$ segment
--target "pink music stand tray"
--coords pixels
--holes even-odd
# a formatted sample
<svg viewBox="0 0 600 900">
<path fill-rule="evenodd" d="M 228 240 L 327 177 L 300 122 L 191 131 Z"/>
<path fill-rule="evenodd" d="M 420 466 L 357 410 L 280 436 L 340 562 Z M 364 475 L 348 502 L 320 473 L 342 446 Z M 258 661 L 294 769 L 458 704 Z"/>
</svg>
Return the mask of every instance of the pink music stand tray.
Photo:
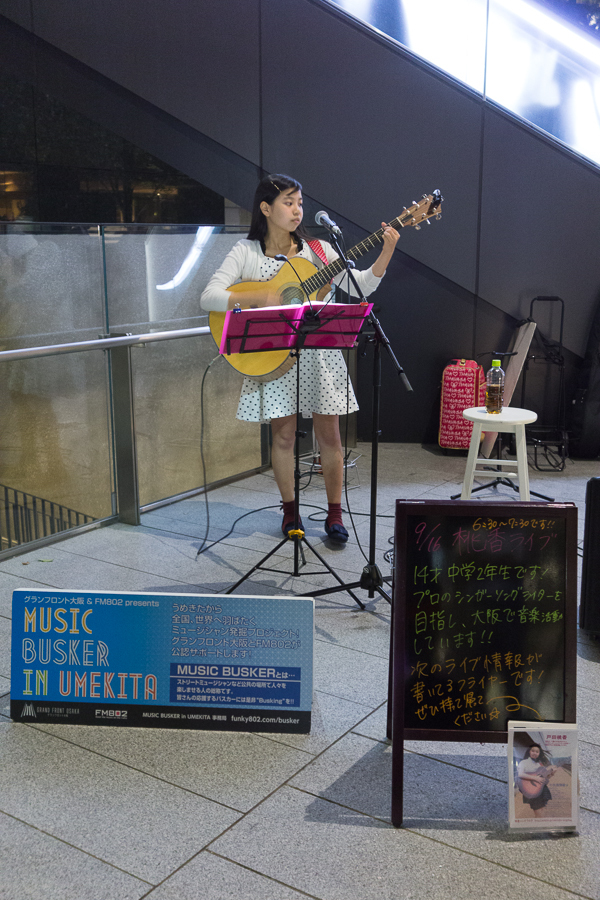
<svg viewBox="0 0 600 900">
<path fill-rule="evenodd" d="M 300 327 L 305 319 L 309 319 L 312 312 L 320 314 L 320 321 L 312 326 L 313 330 L 305 336 L 301 348 L 350 348 L 354 346 L 364 320 L 370 314 L 373 304 L 350 304 L 312 303 L 312 309 L 308 304 L 289 306 L 266 307 L 261 309 L 227 310 L 219 351 L 222 355 L 273 350 L 293 349 L 299 344 Z"/>
</svg>

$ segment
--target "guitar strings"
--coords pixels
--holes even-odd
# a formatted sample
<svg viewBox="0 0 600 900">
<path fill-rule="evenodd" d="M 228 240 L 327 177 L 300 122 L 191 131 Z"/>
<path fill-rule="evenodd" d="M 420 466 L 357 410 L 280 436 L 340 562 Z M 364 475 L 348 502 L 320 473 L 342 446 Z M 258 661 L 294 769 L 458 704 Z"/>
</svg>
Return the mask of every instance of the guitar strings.
<svg viewBox="0 0 600 900">
<path fill-rule="evenodd" d="M 422 200 L 405 210 L 397 217 L 387 224 L 396 229 L 401 229 L 410 224 L 419 225 L 423 221 L 428 221 L 432 216 L 441 217 L 439 210 L 442 198 L 438 190 L 429 195 L 424 195 Z M 318 271 L 304 283 L 311 294 L 322 287 L 333 277 L 341 272 L 343 268 L 342 260 L 335 260 L 324 268 Z M 381 228 L 346 252 L 346 256 L 354 260 L 375 247 L 383 241 L 383 229 Z M 416 220 L 415 215 L 425 206 L 427 206 L 427 212 L 423 214 Z"/>
</svg>

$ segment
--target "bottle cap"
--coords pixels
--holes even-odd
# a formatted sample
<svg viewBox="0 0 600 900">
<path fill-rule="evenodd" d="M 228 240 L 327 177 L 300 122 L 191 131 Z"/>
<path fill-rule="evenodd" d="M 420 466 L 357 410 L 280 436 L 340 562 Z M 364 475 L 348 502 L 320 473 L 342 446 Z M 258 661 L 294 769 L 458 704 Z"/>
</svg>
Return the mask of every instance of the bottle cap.
<svg viewBox="0 0 600 900">
<path fill-rule="evenodd" d="M 499 360 L 494 359 L 493 361 L 492 359 L 492 367 L 501 367 L 501 361 Z"/>
</svg>

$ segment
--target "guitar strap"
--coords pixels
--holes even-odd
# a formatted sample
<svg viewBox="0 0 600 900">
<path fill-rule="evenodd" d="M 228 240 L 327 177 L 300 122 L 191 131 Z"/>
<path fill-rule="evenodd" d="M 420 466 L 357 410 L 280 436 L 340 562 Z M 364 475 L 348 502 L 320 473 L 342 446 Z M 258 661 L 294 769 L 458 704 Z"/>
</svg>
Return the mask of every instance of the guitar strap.
<svg viewBox="0 0 600 900">
<path fill-rule="evenodd" d="M 326 265 L 328 265 L 328 261 L 320 240 L 314 239 L 312 240 L 308 240 L 307 243 L 310 248 L 317 257 Z"/>
<path fill-rule="evenodd" d="M 321 243 L 318 239 L 313 239 L 306 242 L 314 254 L 327 266 L 329 263 L 326 256 L 325 252 Z"/>
</svg>

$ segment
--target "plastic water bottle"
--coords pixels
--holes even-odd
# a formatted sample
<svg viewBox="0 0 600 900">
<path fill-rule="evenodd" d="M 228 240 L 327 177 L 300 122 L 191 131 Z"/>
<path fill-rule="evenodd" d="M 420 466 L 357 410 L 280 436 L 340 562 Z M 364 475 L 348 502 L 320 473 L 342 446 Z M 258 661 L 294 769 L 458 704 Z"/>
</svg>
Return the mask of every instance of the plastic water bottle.
<svg viewBox="0 0 600 900">
<path fill-rule="evenodd" d="M 500 360 L 492 360 L 492 367 L 488 372 L 486 378 L 486 394 L 485 405 L 487 413 L 492 414 L 498 414 L 502 412 L 503 404 L 503 398 L 505 378 L 505 374 L 501 366 Z"/>
</svg>

